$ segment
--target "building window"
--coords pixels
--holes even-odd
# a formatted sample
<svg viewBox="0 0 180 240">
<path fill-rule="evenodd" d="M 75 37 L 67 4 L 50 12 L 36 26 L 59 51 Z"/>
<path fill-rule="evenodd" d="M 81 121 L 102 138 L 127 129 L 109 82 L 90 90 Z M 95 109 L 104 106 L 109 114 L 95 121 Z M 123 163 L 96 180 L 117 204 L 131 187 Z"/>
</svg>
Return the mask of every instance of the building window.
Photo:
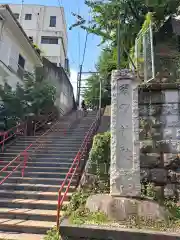
<svg viewBox="0 0 180 240">
<path fill-rule="evenodd" d="M 25 20 L 31 20 L 32 18 L 32 14 L 25 14 Z"/>
<path fill-rule="evenodd" d="M 58 37 L 52 37 L 42 36 L 41 39 L 41 43 L 44 44 L 58 44 Z"/>
<path fill-rule="evenodd" d="M 19 19 L 19 14 L 18 13 L 14 13 L 14 17 L 17 19 Z"/>
<path fill-rule="evenodd" d="M 48 26 L 52 27 L 56 27 L 56 16 L 50 16 L 50 25 Z"/>
</svg>

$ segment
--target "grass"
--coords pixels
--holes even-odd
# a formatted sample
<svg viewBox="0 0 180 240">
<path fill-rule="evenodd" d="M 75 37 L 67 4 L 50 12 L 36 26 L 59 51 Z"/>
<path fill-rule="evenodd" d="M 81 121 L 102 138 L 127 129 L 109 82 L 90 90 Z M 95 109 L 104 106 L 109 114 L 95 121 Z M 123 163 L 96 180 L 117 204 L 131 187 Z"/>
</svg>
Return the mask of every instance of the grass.
<svg viewBox="0 0 180 240">
<path fill-rule="evenodd" d="M 93 213 L 89 211 L 89 210 L 85 208 L 85 204 L 87 199 L 90 195 L 90 192 L 86 192 L 80 191 L 73 194 L 73 195 L 70 202 L 66 207 L 65 212 L 65 216 L 69 218 L 70 223 L 78 225 L 87 224 L 102 225 L 106 225 L 110 226 L 131 228 L 142 229 L 146 229 L 160 231 L 173 231 L 177 232 L 178 230 L 180 233 L 180 207 L 173 201 L 165 201 L 164 203 L 164 207 L 171 213 L 172 217 L 171 217 L 166 221 L 157 221 L 159 220 L 154 221 L 151 219 L 147 219 L 133 216 L 128 219 L 129 220 L 119 222 L 110 220 L 108 218 L 104 213 L 100 212 L 95 212 Z"/>
<path fill-rule="evenodd" d="M 101 212 L 95 212 L 93 213 L 91 212 L 87 209 L 83 207 L 81 207 L 72 213 L 69 217 L 69 219 L 70 223 L 78 225 L 87 224 L 94 224 L 98 225 L 106 223 L 110 222 L 109 221 L 108 217 L 103 213 Z"/>
<path fill-rule="evenodd" d="M 121 221 L 115 221 L 109 220 L 107 216 L 104 213 L 100 212 L 96 212 L 92 213 L 87 209 L 83 207 L 80 207 L 75 211 L 71 213 L 72 214 L 68 217 L 71 224 L 80 225 L 86 224 L 95 225 L 105 225 L 113 227 L 128 228 L 145 229 L 157 231 L 179 232 L 180 232 L 180 218 L 174 217 L 174 216 L 166 221 L 159 221 L 157 220 L 155 221 L 151 219 L 147 219 L 133 216 L 128 219 L 129 220 Z"/>
<path fill-rule="evenodd" d="M 47 232 L 44 238 L 44 240 L 60 240 L 61 239 L 59 233 L 56 228 L 53 228 L 48 231 Z"/>
<path fill-rule="evenodd" d="M 100 225 L 106 227 L 126 228 L 137 229 L 144 229 L 156 231 L 175 232 L 180 233 L 180 207 L 176 205 L 175 201 L 164 201 L 164 205 L 169 211 L 173 216 L 166 221 L 157 221 L 159 220 L 153 221 L 152 219 L 148 219 L 132 216 L 128 220 L 124 221 L 115 221 L 109 220 L 105 214 L 101 212 L 96 212 L 92 213 L 85 207 L 86 201 L 91 194 L 90 192 L 78 191 L 72 195 L 70 203 L 64 207 L 64 214 L 69 220 L 70 224 L 81 225 Z M 51 229 L 47 234 L 43 240 L 60 240 L 61 238 L 59 234 L 56 229 Z"/>
</svg>

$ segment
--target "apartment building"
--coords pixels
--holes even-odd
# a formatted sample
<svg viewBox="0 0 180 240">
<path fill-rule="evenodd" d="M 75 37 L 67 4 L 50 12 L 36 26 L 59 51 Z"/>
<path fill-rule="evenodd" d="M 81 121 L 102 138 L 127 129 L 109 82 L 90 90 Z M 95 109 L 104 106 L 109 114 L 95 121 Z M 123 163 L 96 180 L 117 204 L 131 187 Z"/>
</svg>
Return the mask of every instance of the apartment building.
<svg viewBox="0 0 180 240">
<path fill-rule="evenodd" d="M 65 16 L 63 7 L 35 5 L 28 4 L 24 5 L 16 4 L 9 4 L 10 7 L 14 14 L 14 15 L 21 25 L 31 41 L 37 45 L 41 50 L 43 55 L 50 61 L 58 66 L 61 66 L 67 70 L 69 67 L 67 56 L 67 50 L 68 40 L 66 27 Z"/>
<path fill-rule="evenodd" d="M 25 75 L 32 76 L 35 68 L 43 66 L 40 56 L 34 48 L 32 44 L 26 34 L 23 30 L 19 23 L 15 18 L 11 10 L 8 5 L 0 5 L 0 85 L 8 84 L 12 89 L 16 88 L 17 83 L 23 84 L 23 80 Z"/>
</svg>

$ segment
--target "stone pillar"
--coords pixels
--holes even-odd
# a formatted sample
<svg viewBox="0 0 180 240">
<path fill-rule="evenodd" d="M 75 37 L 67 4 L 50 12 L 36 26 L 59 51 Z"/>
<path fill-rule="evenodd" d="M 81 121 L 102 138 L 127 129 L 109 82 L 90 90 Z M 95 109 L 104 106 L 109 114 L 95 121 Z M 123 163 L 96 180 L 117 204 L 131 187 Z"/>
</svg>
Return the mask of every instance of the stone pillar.
<svg viewBox="0 0 180 240">
<path fill-rule="evenodd" d="M 134 75 L 130 71 L 125 69 L 126 70 L 116 70 L 112 72 L 111 89 L 111 157 L 110 180 L 110 193 L 112 196 L 137 197 L 141 195 L 140 172 L 139 147 L 139 120 L 138 111 L 138 84 L 136 79 Z"/>
</svg>

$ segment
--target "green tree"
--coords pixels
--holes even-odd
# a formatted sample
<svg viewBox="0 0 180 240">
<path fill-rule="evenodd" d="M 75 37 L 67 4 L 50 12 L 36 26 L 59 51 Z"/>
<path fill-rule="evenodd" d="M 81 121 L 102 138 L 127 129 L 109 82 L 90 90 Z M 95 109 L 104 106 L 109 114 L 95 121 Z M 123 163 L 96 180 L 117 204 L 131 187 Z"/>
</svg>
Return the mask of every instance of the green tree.
<svg viewBox="0 0 180 240">
<path fill-rule="evenodd" d="M 110 40 L 116 46 L 116 33 L 118 21 L 119 19 L 120 21 L 121 37 L 120 41 L 121 43 L 121 47 L 126 47 L 127 51 L 134 45 L 134 41 L 137 34 L 140 30 L 145 19 L 146 14 L 150 11 L 154 13 L 154 18 L 157 24 L 162 23 L 166 17 L 172 14 L 177 13 L 179 5 L 180 5 L 179 0 L 111 0 L 107 1 L 99 0 L 90 1 L 92 0 L 87 0 L 86 3 L 91 9 L 92 13 L 92 21 L 84 27 L 90 32 L 98 35 L 102 37 L 103 42 Z"/>
<path fill-rule="evenodd" d="M 4 106 L 5 110 L 6 109 L 5 113 L 7 117 L 12 117 L 19 119 L 23 118 L 24 112 L 25 114 L 26 108 L 25 110 L 24 100 L 20 93 L 20 89 L 22 88 L 18 84 L 16 90 L 12 90 L 6 83 L 4 86 L 0 86 L 0 96 L 3 102 Z"/>
<path fill-rule="evenodd" d="M 26 76 L 26 79 L 24 79 L 24 85 L 17 84 L 16 89 L 14 90 L 7 84 L 3 85 L 5 86 L 0 86 L 0 96 L 4 105 L 5 110 L 4 113 L 5 114 L 7 118 L 12 118 L 16 120 L 24 120 L 26 115 L 30 114 L 37 115 L 49 112 L 52 108 L 54 105 L 56 93 L 56 91 L 55 87 L 50 84 L 49 83 L 49 82 L 44 80 L 43 72 L 42 69 L 38 69 L 40 70 L 36 71 L 35 78 L 29 75 Z"/>
<path fill-rule="evenodd" d="M 107 43 L 109 47 L 107 47 L 102 51 L 99 59 L 98 60 L 96 68 L 100 75 L 97 78 L 97 75 L 91 76 L 87 81 L 87 88 L 84 93 L 84 96 L 87 103 L 91 103 L 93 106 L 98 104 L 99 90 L 99 77 L 103 80 L 102 104 L 109 103 L 110 89 L 110 82 L 111 70 L 116 69 L 117 55 L 117 40 L 116 36 L 118 23 L 119 20 L 120 26 L 120 35 L 121 57 L 121 67 L 123 68 L 127 67 L 129 61 L 128 56 L 131 50 L 134 45 L 135 39 L 138 33 L 141 29 L 145 19 L 147 12 L 153 12 L 153 16 L 157 27 L 164 21 L 166 17 L 170 15 L 178 12 L 178 8 L 180 4 L 178 0 L 110 0 L 106 1 L 102 0 L 86 0 L 85 2 L 91 10 L 92 14 L 92 21 L 85 24 L 83 20 L 81 27 L 90 33 L 96 34 L 102 38 L 102 44 Z"/>
<path fill-rule="evenodd" d="M 24 88 L 25 94 L 25 99 L 29 104 L 29 111 L 34 114 L 37 115 L 50 111 L 53 106 L 55 101 L 56 91 L 55 87 L 51 85 L 41 77 L 35 79 L 37 80 L 27 81 L 26 80 L 25 86 L 25 90 Z"/>
</svg>

